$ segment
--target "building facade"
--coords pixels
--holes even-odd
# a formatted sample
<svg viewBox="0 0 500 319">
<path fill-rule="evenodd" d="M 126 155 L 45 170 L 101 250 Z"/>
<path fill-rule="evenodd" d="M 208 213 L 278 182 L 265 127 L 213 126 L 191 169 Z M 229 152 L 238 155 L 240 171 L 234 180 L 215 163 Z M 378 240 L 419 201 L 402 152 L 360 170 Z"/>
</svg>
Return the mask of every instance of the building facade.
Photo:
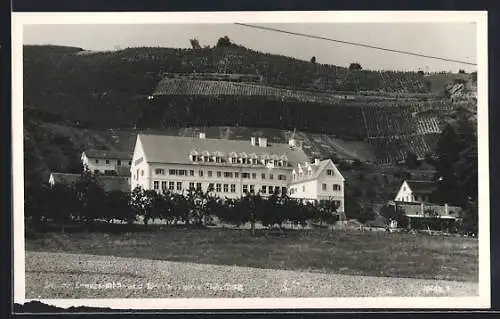
<svg viewBox="0 0 500 319">
<path fill-rule="evenodd" d="M 291 173 L 291 180 L 289 185 L 290 189 L 290 196 L 294 198 L 300 198 L 305 200 L 318 202 L 327 201 L 333 201 L 339 211 L 344 212 L 344 178 L 331 159 L 321 161 L 315 160 L 313 164 L 308 162 L 302 163 L 298 163 Z"/>
<path fill-rule="evenodd" d="M 81 157 L 81 161 L 83 165 L 84 169 L 88 169 L 90 172 L 103 174 L 108 175 L 114 174 L 112 175 L 128 176 L 130 173 L 130 167 L 132 163 L 132 155 L 128 152 L 120 152 L 104 150 L 87 150 L 82 153 Z"/>
<path fill-rule="evenodd" d="M 395 202 L 416 203 L 425 202 L 429 202 L 431 194 L 435 191 L 436 187 L 434 183 L 429 181 L 404 180 L 395 198 Z"/>
<path fill-rule="evenodd" d="M 298 185 L 302 180 L 292 181 L 293 173 L 299 166 L 308 164 L 308 158 L 301 148 L 296 146 L 296 141 L 292 140 L 288 144 L 276 143 L 268 143 L 267 138 L 261 137 L 252 137 L 249 141 L 235 140 L 207 139 L 202 132 L 198 138 L 145 134 L 138 134 L 130 167 L 131 189 L 138 187 L 159 191 L 166 190 L 174 192 L 185 192 L 191 188 L 205 191 L 210 190 L 222 198 L 238 198 L 248 193 L 266 196 L 275 192 L 286 193 L 295 198 L 301 198 L 297 192 L 292 194 L 289 190 L 291 185 Z M 326 200 L 340 200 L 339 207 L 343 207 L 343 178 L 331 160 L 314 162 L 315 174 L 302 182 L 317 184 L 317 188 L 307 189 L 307 199 Z M 331 192 L 322 188 L 323 183 L 328 183 Z M 340 184 L 341 188 L 333 191 L 333 184 Z M 327 175 L 328 170 L 334 171 L 335 175 Z"/>
</svg>

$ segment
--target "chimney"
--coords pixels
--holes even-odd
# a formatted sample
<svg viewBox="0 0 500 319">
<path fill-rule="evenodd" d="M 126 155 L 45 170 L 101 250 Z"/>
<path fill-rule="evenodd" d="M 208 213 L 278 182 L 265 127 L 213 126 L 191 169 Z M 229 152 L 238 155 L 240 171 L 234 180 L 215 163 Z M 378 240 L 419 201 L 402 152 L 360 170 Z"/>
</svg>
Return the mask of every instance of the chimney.
<svg viewBox="0 0 500 319">
<path fill-rule="evenodd" d="M 199 138 L 201 139 L 205 139 L 206 138 L 206 134 L 204 132 L 200 132 L 199 134 Z"/>
<path fill-rule="evenodd" d="M 252 136 L 251 139 L 251 145 L 254 146 L 256 145 L 256 138 Z"/>
<path fill-rule="evenodd" d="M 267 138 L 263 137 L 259 137 L 258 140 L 259 146 L 262 147 L 267 147 Z"/>
<path fill-rule="evenodd" d="M 314 165 L 317 165 L 315 166 L 319 165 L 320 161 L 318 158 L 315 158 L 314 161 Z"/>
</svg>

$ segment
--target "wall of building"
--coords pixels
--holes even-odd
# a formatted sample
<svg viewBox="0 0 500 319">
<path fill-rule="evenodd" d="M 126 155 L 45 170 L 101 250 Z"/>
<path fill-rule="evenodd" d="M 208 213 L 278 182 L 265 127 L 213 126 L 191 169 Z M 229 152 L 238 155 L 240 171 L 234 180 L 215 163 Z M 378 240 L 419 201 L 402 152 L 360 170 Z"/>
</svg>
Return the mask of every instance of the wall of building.
<svg viewBox="0 0 500 319">
<path fill-rule="evenodd" d="M 132 188 L 139 184 L 146 189 L 155 189 L 156 185 L 158 192 L 164 188 L 171 191 L 180 192 L 184 191 L 192 187 L 196 188 L 201 187 L 202 191 L 207 191 L 211 183 L 215 193 L 222 197 L 235 198 L 241 197 L 245 189 L 256 194 L 260 191 L 263 196 L 269 194 L 269 187 L 271 186 L 273 190 L 278 186 L 281 193 L 283 187 L 287 187 L 290 176 L 289 170 L 280 168 L 270 169 L 263 167 L 239 167 L 235 165 L 214 165 L 194 163 L 192 164 L 171 164 L 153 163 L 148 164 L 150 175 L 139 176 L 139 180 L 132 184 Z M 279 175 L 285 176 L 286 179 L 279 179 Z M 266 186 L 265 194 L 262 190 L 263 186 Z M 249 178 L 244 177 L 244 173 L 248 174 Z M 179 171 L 184 172 L 179 175 Z"/>
<path fill-rule="evenodd" d="M 125 160 L 97 158 L 90 158 L 85 155 L 82 158 L 82 164 L 92 172 L 98 171 L 103 174 L 106 171 L 117 171 L 118 166 L 126 167 L 130 167 L 130 160 Z"/>
</svg>

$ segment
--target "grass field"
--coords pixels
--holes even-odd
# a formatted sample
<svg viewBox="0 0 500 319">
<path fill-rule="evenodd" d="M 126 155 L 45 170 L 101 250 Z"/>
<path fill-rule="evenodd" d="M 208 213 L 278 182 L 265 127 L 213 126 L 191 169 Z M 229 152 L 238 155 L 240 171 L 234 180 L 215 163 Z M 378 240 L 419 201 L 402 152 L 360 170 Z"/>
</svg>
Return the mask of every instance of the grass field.
<svg viewBox="0 0 500 319">
<path fill-rule="evenodd" d="M 257 230 L 254 236 L 247 230 L 225 229 L 181 229 L 169 228 L 161 229 L 150 226 L 150 230 L 126 233 L 102 233 L 98 232 L 65 234 L 57 233 L 49 233 L 36 239 L 26 239 L 26 251 L 63 252 L 188 262 L 203 264 L 230 265 L 283 270 L 303 270 L 313 272 L 336 274 L 397 277 L 478 282 L 478 244 L 477 239 L 458 237 L 434 236 L 422 234 L 345 231 L 322 229 L 315 229 L 311 231 L 288 231 L 283 234 L 268 233 L 264 230 Z"/>
</svg>

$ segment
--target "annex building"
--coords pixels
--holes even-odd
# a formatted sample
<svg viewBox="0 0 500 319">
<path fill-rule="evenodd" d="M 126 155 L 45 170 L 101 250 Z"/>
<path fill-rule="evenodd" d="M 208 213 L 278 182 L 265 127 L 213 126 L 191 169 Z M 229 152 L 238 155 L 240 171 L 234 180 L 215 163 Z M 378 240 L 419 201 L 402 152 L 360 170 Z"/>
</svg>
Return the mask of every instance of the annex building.
<svg viewBox="0 0 500 319">
<path fill-rule="evenodd" d="M 189 189 L 210 190 L 222 198 L 238 198 L 248 193 L 266 196 L 276 192 L 289 194 L 293 198 L 299 198 L 309 201 L 317 202 L 325 200 L 334 201 L 342 212 L 344 208 L 344 178 L 331 160 L 327 160 L 310 162 L 308 157 L 301 148 L 296 146 L 296 141 L 291 139 L 288 144 L 270 142 L 264 137 L 252 137 L 248 140 L 231 140 L 207 138 L 203 132 L 197 137 L 185 137 L 150 134 L 138 134 L 130 167 L 130 190 L 138 187 L 159 191 L 184 192 Z"/>
</svg>

